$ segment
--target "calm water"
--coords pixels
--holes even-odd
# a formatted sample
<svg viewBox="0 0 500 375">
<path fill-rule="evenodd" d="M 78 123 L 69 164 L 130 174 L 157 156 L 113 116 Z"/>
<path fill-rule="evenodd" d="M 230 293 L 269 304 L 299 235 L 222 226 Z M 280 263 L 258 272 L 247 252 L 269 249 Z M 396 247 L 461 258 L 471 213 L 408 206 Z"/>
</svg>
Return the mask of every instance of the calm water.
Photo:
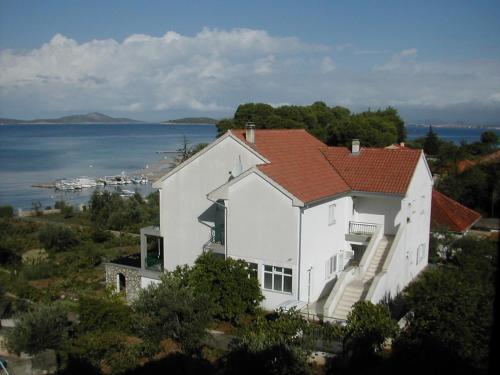
<svg viewBox="0 0 500 375">
<path fill-rule="evenodd" d="M 491 130 L 495 132 L 500 136 L 500 130 L 489 129 L 479 128 L 453 128 L 433 127 L 433 131 L 437 133 L 440 138 L 444 140 L 453 142 L 458 144 L 462 141 L 469 143 L 475 142 L 480 140 L 480 135 L 487 130 Z M 408 126 L 407 131 L 408 139 L 412 140 L 416 138 L 423 137 L 427 134 L 429 128 L 425 127 Z"/>
<path fill-rule="evenodd" d="M 44 206 L 52 206 L 56 200 L 63 200 L 76 204 L 87 201 L 94 189 L 86 189 L 76 192 L 57 192 L 52 189 L 32 188 L 32 184 L 49 182 L 57 179 L 81 176 L 98 177 L 118 174 L 124 171 L 129 174 L 152 164 L 163 156 L 155 151 L 173 151 L 181 147 L 184 135 L 193 143 L 210 142 L 216 137 L 216 126 L 190 125 L 134 124 L 128 125 L 81 124 L 83 125 L 40 125 L 0 126 L 0 204 L 10 204 L 17 208 L 30 209 L 33 202 L 39 202 Z M 485 129 L 434 128 L 441 138 L 458 143 L 462 140 L 473 142 L 479 140 L 481 134 Z M 413 139 L 427 134 L 427 128 L 417 127 L 408 127 L 408 138 Z M 125 185 L 125 189 L 132 190 L 138 187 L 144 195 L 151 192 L 151 185 Z"/>
<path fill-rule="evenodd" d="M 184 134 L 192 144 L 212 142 L 216 135 L 216 126 L 193 125 L 130 124 L 124 125 L 94 124 L 83 124 L 81 125 L 42 125 L 0 126 L 0 204 L 10 204 L 17 208 L 31 208 L 33 202 L 40 202 L 44 206 L 52 206 L 56 200 L 63 199 L 74 204 L 87 201 L 94 189 L 86 189 L 76 192 L 57 192 L 53 189 L 35 188 L 31 184 L 48 182 L 63 178 L 70 178 L 80 176 L 98 177 L 120 174 L 123 170 L 128 175 L 162 158 L 156 151 L 174 151 L 181 147 Z M 133 190 L 138 187 L 144 195 L 151 192 L 151 185 L 124 185 L 124 189 Z"/>
</svg>

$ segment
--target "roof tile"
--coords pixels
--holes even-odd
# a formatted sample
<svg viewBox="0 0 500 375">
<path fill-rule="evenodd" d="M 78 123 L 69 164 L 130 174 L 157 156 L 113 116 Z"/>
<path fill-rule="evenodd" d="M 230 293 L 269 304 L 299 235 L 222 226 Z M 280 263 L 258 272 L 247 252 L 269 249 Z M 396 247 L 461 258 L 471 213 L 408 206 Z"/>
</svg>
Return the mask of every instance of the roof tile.
<svg viewBox="0 0 500 375">
<path fill-rule="evenodd" d="M 266 130 L 260 129 L 255 131 L 255 144 L 248 144 L 245 139 L 245 130 L 239 129 L 230 132 L 268 159 L 270 163 L 257 166 L 260 170 L 291 193 L 304 202 L 310 202 L 352 190 L 396 194 L 404 194 L 408 187 L 412 176 L 422 151 L 405 148 L 386 149 L 362 148 L 358 155 L 352 155 L 348 148 L 338 147 L 328 147 L 320 141 L 303 129 L 274 129 Z"/>
</svg>

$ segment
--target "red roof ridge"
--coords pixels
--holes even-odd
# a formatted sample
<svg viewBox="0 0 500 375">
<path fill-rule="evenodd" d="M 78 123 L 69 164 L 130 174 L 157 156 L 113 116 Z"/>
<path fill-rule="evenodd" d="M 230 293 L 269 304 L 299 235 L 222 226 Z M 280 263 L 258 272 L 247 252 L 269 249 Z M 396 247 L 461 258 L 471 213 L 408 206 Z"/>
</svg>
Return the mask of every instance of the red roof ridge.
<svg viewBox="0 0 500 375">
<path fill-rule="evenodd" d="M 433 216 L 432 221 L 438 223 L 436 224 L 447 226 L 449 230 L 463 232 L 470 228 L 476 221 L 480 219 L 481 215 L 477 212 L 465 206 L 442 193 L 434 189 L 432 190 Z M 445 223 L 439 220 L 439 214 L 445 215 L 451 225 L 452 223 L 453 228 Z M 457 208 L 461 210 L 462 216 L 458 218 L 456 210 Z M 453 216 L 454 212 L 456 216 Z"/>
<path fill-rule="evenodd" d="M 331 161 L 329 159 L 325 153 L 324 150 L 326 150 L 333 147 L 321 147 L 323 148 L 319 148 L 319 150 L 323 156 L 331 166 L 334 170 L 340 177 L 348 187 L 352 190 L 352 186 L 348 183 L 344 177 Z"/>
</svg>

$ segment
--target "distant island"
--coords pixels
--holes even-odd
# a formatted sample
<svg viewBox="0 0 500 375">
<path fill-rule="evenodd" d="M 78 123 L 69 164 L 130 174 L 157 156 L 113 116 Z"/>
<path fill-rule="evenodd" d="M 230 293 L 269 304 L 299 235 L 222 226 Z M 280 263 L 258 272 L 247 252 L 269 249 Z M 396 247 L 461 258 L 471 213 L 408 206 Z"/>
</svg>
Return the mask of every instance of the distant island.
<svg viewBox="0 0 500 375">
<path fill-rule="evenodd" d="M 73 115 L 52 119 L 45 119 L 23 120 L 16 119 L 0 118 L 0 125 L 27 124 L 75 124 L 98 123 L 116 124 L 133 123 L 142 123 L 142 121 L 135 120 L 126 118 L 116 118 L 105 115 L 97 112 L 92 113 Z"/>
<path fill-rule="evenodd" d="M 219 121 L 217 120 L 212 118 L 206 117 L 186 117 L 188 118 L 184 118 L 169 120 L 161 122 L 163 124 L 209 124 L 214 125 Z"/>
</svg>

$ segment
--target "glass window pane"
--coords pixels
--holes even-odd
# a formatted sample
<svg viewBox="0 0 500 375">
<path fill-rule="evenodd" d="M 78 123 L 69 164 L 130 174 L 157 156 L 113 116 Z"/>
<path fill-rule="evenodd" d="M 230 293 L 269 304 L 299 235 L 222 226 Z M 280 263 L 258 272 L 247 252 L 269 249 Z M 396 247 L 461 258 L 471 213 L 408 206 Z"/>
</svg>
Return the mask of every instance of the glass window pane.
<svg viewBox="0 0 500 375">
<path fill-rule="evenodd" d="M 265 266 L 265 271 L 272 272 L 272 266 L 269 266 L 265 265 L 264 268 Z"/>
<path fill-rule="evenodd" d="M 292 269 L 286 268 L 284 268 L 284 273 L 288 275 L 292 275 Z"/>
<path fill-rule="evenodd" d="M 264 276 L 264 288 L 268 289 L 272 289 L 272 275 L 269 273 L 265 273 Z"/>
<path fill-rule="evenodd" d="M 281 272 L 279 273 L 283 272 L 283 268 L 279 267 L 274 267 L 274 272 Z"/>
<path fill-rule="evenodd" d="M 285 276 L 284 279 L 284 286 L 283 291 L 291 293 L 292 291 L 292 277 L 290 276 Z"/>
<path fill-rule="evenodd" d="M 281 275 L 276 275 L 275 273 L 274 278 L 274 285 L 273 289 L 277 291 L 282 291 L 282 280 L 283 276 Z"/>
</svg>

